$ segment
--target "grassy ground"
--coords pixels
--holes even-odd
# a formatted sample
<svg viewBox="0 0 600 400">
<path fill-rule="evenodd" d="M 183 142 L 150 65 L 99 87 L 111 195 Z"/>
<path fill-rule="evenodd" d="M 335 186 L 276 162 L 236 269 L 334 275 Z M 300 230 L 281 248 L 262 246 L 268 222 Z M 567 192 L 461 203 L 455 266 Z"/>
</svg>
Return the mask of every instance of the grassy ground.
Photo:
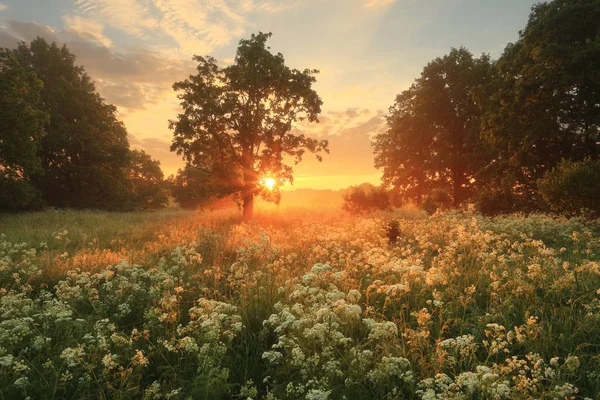
<svg viewBox="0 0 600 400">
<path fill-rule="evenodd" d="M 599 398 L 600 386 L 600 240 L 596 223 L 540 215 L 485 218 L 473 214 L 449 213 L 429 217 L 415 209 L 361 217 L 306 211 L 258 212 L 254 222 L 241 225 L 238 214 L 225 211 L 207 213 L 167 210 L 154 213 L 118 213 L 55 211 L 0 217 L 0 313 L 0 398 L 124 398 L 354 399 L 365 398 L 480 399 Z"/>
<path fill-rule="evenodd" d="M 176 209 L 169 209 L 159 211 L 122 213 L 116 212 L 61 210 L 51 210 L 18 214 L 0 214 L 0 234 L 4 234 L 7 241 L 18 243 L 24 242 L 33 247 L 46 243 L 48 250 L 77 251 L 88 246 L 90 242 L 96 241 L 95 246 L 101 249 L 110 249 L 117 250 L 118 243 L 122 243 L 130 249 L 142 249 L 145 244 L 156 239 L 165 228 L 175 224 L 179 226 L 190 222 L 195 216 L 195 212 Z M 66 241 L 56 241 L 55 236 L 67 230 Z"/>
</svg>

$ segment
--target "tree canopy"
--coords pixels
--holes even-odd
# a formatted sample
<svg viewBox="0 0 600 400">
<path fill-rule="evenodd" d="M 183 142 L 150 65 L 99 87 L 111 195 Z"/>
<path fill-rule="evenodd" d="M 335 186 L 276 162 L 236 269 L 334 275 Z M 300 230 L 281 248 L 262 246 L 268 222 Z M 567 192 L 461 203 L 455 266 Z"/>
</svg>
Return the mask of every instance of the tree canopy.
<svg viewBox="0 0 600 400">
<path fill-rule="evenodd" d="M 122 123 L 116 119 L 116 107 L 107 105 L 96 91 L 93 83 L 82 67 L 75 65 L 75 57 L 65 46 L 60 47 L 55 43 L 50 44 L 40 37 L 29 44 L 21 43 L 14 51 L 15 56 L 22 66 L 34 72 L 44 84 L 42 99 L 50 118 L 45 127 L 46 135 L 42 138 L 40 156 L 44 173 L 36 175 L 34 179 L 43 194 L 47 204 L 58 207 L 91 208 L 117 208 L 123 199 L 126 175 L 125 170 L 129 148 L 126 131 Z"/>
<path fill-rule="evenodd" d="M 42 171 L 39 155 L 40 141 L 44 134 L 44 125 L 48 120 L 48 114 L 44 111 L 41 96 L 43 88 L 43 84 L 33 72 L 27 70 L 21 66 L 9 50 L 0 49 L 0 211 L 13 211 L 34 206 L 39 203 L 39 193 L 30 181 L 31 175 Z"/>
<path fill-rule="evenodd" d="M 579 161 L 586 157 L 597 158 L 600 131 L 600 0 L 556 0 L 533 6 L 526 28 L 521 32 L 517 42 L 508 46 L 496 64 L 496 79 L 481 94 L 482 112 L 482 136 L 492 151 L 487 170 L 481 170 L 480 180 L 487 191 L 505 199 L 507 212 L 540 208 L 536 182 L 564 159 Z"/>
<path fill-rule="evenodd" d="M 480 210 L 489 213 L 554 209 L 539 193 L 538 182 L 564 160 L 581 161 L 587 158 L 597 160 L 600 141 L 600 0 L 555 0 L 533 6 L 526 28 L 520 32 L 518 41 L 508 45 L 499 59 L 493 62 L 487 54 L 475 59 L 465 48 L 454 49 L 446 56 L 434 60 L 425 67 L 421 75 L 410 88 L 399 95 L 388 116 L 388 131 L 374 138 L 375 166 L 383 169 L 383 182 L 406 198 L 420 203 L 423 196 L 452 196 L 454 208 L 467 201 L 475 203 Z"/>
<path fill-rule="evenodd" d="M 86 208 L 121 210 L 156 208 L 166 204 L 167 197 L 159 164 L 144 153 L 130 150 L 125 127 L 117 118 L 116 107 L 106 103 L 96 91 L 93 82 L 82 67 L 75 64 L 76 57 L 65 47 L 38 38 L 29 43 L 20 43 L 14 50 L 4 49 L 0 51 L 0 179 L 0 210 L 21 210 L 44 204 L 57 207 Z"/>
<path fill-rule="evenodd" d="M 421 75 L 409 89 L 398 95 L 388 117 L 388 130 L 374 138 L 375 166 L 383 169 L 383 180 L 386 185 L 395 187 L 406 198 L 420 203 L 422 196 L 437 190 L 446 191 L 451 194 L 455 207 L 469 197 L 473 178 L 477 167 L 479 144 L 478 136 L 480 111 L 472 95 L 475 88 L 488 82 L 491 75 L 491 62 L 487 54 L 475 59 L 466 48 L 453 49 L 448 55 L 434 60 L 425 67 Z"/>
<path fill-rule="evenodd" d="M 302 71 L 287 67 L 282 53 L 272 54 L 266 43 L 271 33 L 252 34 L 250 39 L 241 40 L 233 64 L 226 67 L 220 67 L 214 58 L 197 56 L 193 58 L 198 62 L 197 74 L 173 85 L 181 101 L 182 111 L 176 120 L 170 122 L 174 137 L 171 149 L 181 155 L 189 166 L 200 170 L 207 174 L 213 182 L 212 187 L 227 188 L 218 195 L 232 194 L 243 203 L 244 220 L 252 219 L 253 197 L 262 192 L 270 199 L 278 201 L 279 196 L 267 194 L 261 184 L 262 179 L 269 177 L 276 180 L 275 191 L 285 182 L 293 182 L 293 169 L 289 162 L 299 163 L 307 151 L 314 153 L 320 161 L 322 152 L 328 152 L 328 141 L 310 138 L 293 130 L 298 121 L 317 122 L 322 102 L 312 86 L 316 81 L 315 74 L 319 71 L 307 69 Z"/>
</svg>

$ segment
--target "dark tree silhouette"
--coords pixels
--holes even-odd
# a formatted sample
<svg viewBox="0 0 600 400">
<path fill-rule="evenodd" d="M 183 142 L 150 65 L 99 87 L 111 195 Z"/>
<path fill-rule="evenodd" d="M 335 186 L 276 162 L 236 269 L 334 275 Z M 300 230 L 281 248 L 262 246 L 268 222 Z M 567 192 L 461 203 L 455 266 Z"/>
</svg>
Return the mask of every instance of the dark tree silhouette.
<svg viewBox="0 0 600 400">
<path fill-rule="evenodd" d="M 44 125 L 48 119 L 48 115 L 44 112 L 41 97 L 43 85 L 34 73 L 23 68 L 14 57 L 11 51 L 0 49 L 0 211 L 15 211 L 32 207 L 39 204 L 39 193 L 30 181 L 31 175 L 41 171 L 41 164 L 38 155 L 41 139 L 44 134 Z"/>
<path fill-rule="evenodd" d="M 487 165 L 481 172 L 478 180 L 483 183 L 490 196 L 490 202 L 497 204 L 501 198 L 507 211 L 530 210 L 540 207 L 536 181 L 560 163 L 562 159 L 580 161 L 585 158 L 598 159 L 600 136 L 600 0 L 555 0 L 538 4 L 533 7 L 527 24 L 516 43 L 508 45 L 497 63 L 496 79 L 478 95 L 484 112 L 482 120 L 482 134 L 492 152 Z"/>
<path fill-rule="evenodd" d="M 307 70 L 301 71 L 285 66 L 283 54 L 272 54 L 266 43 L 271 34 L 259 33 L 246 40 L 241 39 L 233 65 L 221 69 L 214 58 L 195 56 L 198 63 L 197 74 L 174 84 L 183 110 L 176 120 L 169 123 L 175 135 L 170 149 L 183 156 L 188 165 L 206 173 L 214 183 L 208 187 L 228 187 L 226 194 L 232 194 L 242 201 L 244 221 L 252 218 L 254 196 L 261 191 L 261 179 L 267 175 L 277 181 L 275 190 L 285 182 L 293 182 L 293 168 L 285 162 L 284 156 L 298 164 L 306 151 L 314 152 L 320 161 L 320 152 L 328 152 L 328 141 L 308 138 L 293 131 L 295 121 L 318 122 L 322 101 L 312 87 L 317 70 Z"/>
<path fill-rule="evenodd" d="M 116 117 L 116 107 L 105 102 L 96 91 L 91 79 L 82 67 L 75 64 L 75 56 L 66 48 L 38 37 L 29 44 L 22 43 L 12 50 L 5 50 L 0 53 L 2 101 L 0 127 L 0 167 L 5 174 L 19 177 L 18 186 L 13 178 L 10 185 L 2 188 L 21 197 L 30 198 L 37 193 L 41 193 L 46 204 L 57 207 L 90 208 L 125 210 L 156 208 L 166 204 L 167 198 L 159 164 L 144 153 L 130 150 L 125 127 Z"/>
<path fill-rule="evenodd" d="M 473 97 L 473 90 L 480 85 L 486 85 L 491 75 L 492 65 L 487 54 L 475 59 L 466 48 L 453 49 L 448 55 L 434 60 L 425 67 L 421 75 L 409 89 L 398 95 L 388 117 L 388 130 L 374 138 L 375 166 L 383 169 L 383 182 L 402 193 L 404 198 L 414 200 L 420 205 L 422 196 L 436 190 L 446 191 L 452 195 L 454 206 L 458 206 L 469 197 L 474 175 L 477 168 L 479 137 L 479 109 Z"/>
<path fill-rule="evenodd" d="M 85 73 L 83 68 L 75 65 L 75 57 L 65 46 L 59 47 L 55 43 L 49 44 L 43 39 L 37 38 L 29 44 L 21 43 L 14 51 L 15 56 L 23 66 L 35 72 L 45 85 L 42 96 L 46 108 L 51 117 L 45 128 L 46 134 L 41 141 L 40 159 L 44 173 L 35 176 L 34 181 L 43 193 L 45 201 L 50 205 L 58 207 L 91 208 L 118 208 L 125 197 L 127 157 L 129 148 L 126 131 L 123 124 L 115 118 L 116 107 L 105 104 L 103 100 L 96 92 L 90 77 Z"/>
</svg>

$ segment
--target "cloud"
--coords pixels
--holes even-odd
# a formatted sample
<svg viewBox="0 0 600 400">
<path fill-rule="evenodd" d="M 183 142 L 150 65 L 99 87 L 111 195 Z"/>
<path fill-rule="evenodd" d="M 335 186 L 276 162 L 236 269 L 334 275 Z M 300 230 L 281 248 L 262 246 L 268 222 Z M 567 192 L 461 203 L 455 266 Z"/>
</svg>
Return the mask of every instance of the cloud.
<svg viewBox="0 0 600 400">
<path fill-rule="evenodd" d="M 72 16 L 68 15 L 63 18 L 66 26 L 65 31 L 68 32 L 72 32 L 78 37 L 90 39 L 103 46 L 108 47 L 112 46 L 112 41 L 103 34 L 104 29 L 104 25 L 90 19 L 83 18 L 79 16 Z"/>
<path fill-rule="evenodd" d="M 376 9 L 386 7 L 396 2 L 396 0 L 365 0 L 364 7 L 370 9 Z"/>
<path fill-rule="evenodd" d="M 233 38 L 241 36 L 244 32 L 244 28 L 247 24 L 245 18 L 226 2 L 219 0 L 206 1 L 184 0 L 154 0 L 154 4 L 161 15 L 159 26 L 164 32 L 177 41 L 181 51 L 185 53 L 207 53 L 218 47 L 228 44 Z"/>
<path fill-rule="evenodd" d="M 8 6 L 2 3 L 0 3 L 0 12 L 1 12 L 8 9 Z"/>
<path fill-rule="evenodd" d="M 179 51 L 187 55 L 208 53 L 219 47 L 229 44 L 233 40 L 241 37 L 252 24 L 248 19 L 249 15 L 259 13 L 277 13 L 297 7 L 308 0 L 76 0 L 76 14 L 88 20 L 120 30 L 139 39 L 168 40 L 175 41 Z"/>
<path fill-rule="evenodd" d="M 176 81 L 185 78 L 194 68 L 193 62 L 167 56 L 157 51 L 134 49 L 120 52 L 106 46 L 106 41 L 102 39 L 102 29 L 94 29 L 87 33 L 82 33 L 80 29 L 85 20 L 75 18 L 69 20 L 72 24 L 61 32 L 48 26 L 35 23 L 26 23 L 7 20 L 7 27 L 0 29 L 0 45 L 4 47 L 13 47 L 20 41 L 30 41 L 39 36 L 49 41 L 54 41 L 60 44 L 66 44 L 70 51 L 77 56 L 77 64 L 83 65 L 88 73 L 96 82 L 97 88 L 109 103 L 129 109 L 143 109 L 147 104 L 155 102 L 165 93 L 171 93 L 171 85 Z"/>
<path fill-rule="evenodd" d="M 160 160 L 162 169 L 165 175 L 175 174 L 178 169 L 183 168 L 184 164 L 182 158 L 175 153 L 170 151 L 170 142 L 161 139 L 153 138 L 142 138 L 129 133 L 129 139 L 130 145 L 134 148 L 143 150 L 155 159 Z"/>
<path fill-rule="evenodd" d="M 241 0 L 240 3 L 240 7 L 243 11 L 248 12 L 253 12 L 257 11 L 261 12 L 276 13 L 282 12 L 299 6 L 303 3 L 302 0 Z"/>
<path fill-rule="evenodd" d="M 149 7 L 135 0 L 76 0 L 77 12 L 99 23 L 108 25 L 139 38 L 147 38 L 152 31 L 157 29 L 159 24 L 157 20 L 150 11 Z"/>
<path fill-rule="evenodd" d="M 374 175 L 378 173 L 372 163 L 373 158 L 370 138 L 386 129 L 386 122 L 383 112 L 366 109 L 351 108 L 341 111 L 328 112 L 319 118 L 320 124 L 303 124 L 297 128 L 299 133 L 304 133 L 308 136 L 329 140 L 330 154 L 323 155 L 323 162 L 318 162 L 309 154 L 305 155 L 303 161 L 294 168 L 298 176 L 331 176 L 342 173 L 346 176 Z"/>
</svg>

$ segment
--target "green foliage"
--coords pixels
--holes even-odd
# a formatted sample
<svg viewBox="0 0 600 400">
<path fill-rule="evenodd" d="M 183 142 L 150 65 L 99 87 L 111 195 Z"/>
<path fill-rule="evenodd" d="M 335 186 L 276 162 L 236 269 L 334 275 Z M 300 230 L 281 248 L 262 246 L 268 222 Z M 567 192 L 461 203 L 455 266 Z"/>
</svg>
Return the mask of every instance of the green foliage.
<svg viewBox="0 0 600 400">
<path fill-rule="evenodd" d="M 244 217 L 249 220 L 252 216 L 253 197 L 261 191 L 260 182 L 267 175 L 278 182 L 277 187 L 284 183 L 293 181 L 293 169 L 283 161 L 285 156 L 292 157 L 298 164 L 306 151 L 316 153 L 319 160 L 321 151 L 328 152 L 327 141 L 314 139 L 292 132 L 292 125 L 298 121 L 317 122 L 322 102 L 312 87 L 317 71 L 308 69 L 301 71 L 287 67 L 282 54 L 272 54 L 266 43 L 271 34 L 259 33 L 246 40 L 241 39 L 233 65 L 221 69 L 212 57 L 194 57 L 198 63 L 197 74 L 184 81 L 175 83 L 173 87 L 179 94 L 183 111 L 176 120 L 170 122 L 174 137 L 171 149 L 184 157 L 186 163 L 205 172 L 215 183 L 206 187 L 224 186 L 229 188 L 228 192 L 243 200 L 244 208 Z"/>
<path fill-rule="evenodd" d="M 287 399 L 335 399 L 339 398 L 408 399 L 451 398 L 456 399 L 593 398 L 600 389 L 598 350 L 593 344 L 600 334 L 600 252 L 597 226 L 581 219 L 568 220 L 544 215 L 489 218 L 457 212 L 407 218 L 400 213 L 364 217 L 316 216 L 310 213 L 276 217 L 261 215 L 251 224 L 238 224 L 228 215 L 181 213 L 126 213 L 57 211 L 54 219 L 50 212 L 3 216 L 2 228 L 9 219 L 19 219 L 22 235 L 32 234 L 31 227 L 44 225 L 38 217 L 70 223 L 74 232 L 56 232 L 46 246 L 18 244 L 0 237 L 0 396 L 7 398 L 54 398 Z M 96 269 L 74 268 L 82 258 L 92 256 L 87 243 L 64 247 L 70 252 L 53 259 L 54 250 L 87 229 L 90 236 L 110 227 L 119 239 L 125 223 L 140 227 L 145 217 L 155 236 L 177 236 L 182 242 L 152 247 L 129 236 L 120 246 L 133 250 L 140 265 L 100 258 Z M 52 261 L 65 266 L 53 280 L 49 280 L 46 270 Z M 149 251 L 148 258 L 141 258 L 139 251 Z M 104 243 L 112 233 L 105 231 Z"/>
<path fill-rule="evenodd" d="M 569 216 L 580 215 L 585 215 L 593 217 L 600 217 L 600 160 L 595 160 L 587 159 L 580 162 L 575 162 L 567 160 L 563 160 L 557 167 L 545 174 L 543 178 L 538 181 L 538 187 L 544 199 L 550 206 L 553 211 Z"/>
<path fill-rule="evenodd" d="M 452 194 L 454 207 L 460 204 L 470 196 L 471 179 L 477 169 L 479 138 L 478 132 L 480 112 L 473 98 L 473 89 L 489 81 L 492 69 L 489 56 L 483 55 L 477 59 L 465 48 L 452 49 L 450 53 L 429 63 L 410 88 L 397 96 L 395 104 L 390 108 L 387 132 L 377 135 L 374 140 L 375 166 L 383 169 L 383 181 L 388 186 L 392 186 L 406 198 L 420 203 L 423 196 L 435 189 L 447 190 Z"/>
<path fill-rule="evenodd" d="M 115 117 L 116 110 L 114 106 L 105 104 L 102 99 L 95 91 L 93 83 L 82 67 L 75 66 L 75 56 L 65 47 L 58 47 L 55 43 L 49 44 L 43 39 L 37 38 L 29 44 L 21 43 L 14 51 L 14 55 L 22 66 L 34 72 L 44 84 L 42 99 L 51 117 L 45 128 L 46 134 L 42 139 L 40 152 L 43 174 L 36 175 L 33 180 L 43 193 L 44 199 L 49 205 L 61 207 L 118 209 L 125 198 L 127 156 L 129 149 L 125 127 Z"/>
<path fill-rule="evenodd" d="M 48 115 L 44 112 L 41 97 L 43 85 L 36 75 L 21 66 L 10 51 L 0 49 L 0 211 L 16 211 L 35 207 L 40 205 L 39 193 L 30 181 L 32 174 L 41 172 L 41 165 L 38 153 L 40 149 L 40 141 L 44 133 L 44 125 L 48 120 Z"/>
<path fill-rule="evenodd" d="M 196 168 L 190 165 L 186 165 L 185 169 L 180 169 L 170 183 L 171 190 L 171 194 L 182 208 L 191 209 L 199 208 L 214 200 L 226 196 L 231 193 L 231 188 L 226 184 L 215 180 L 211 174 L 202 169 Z"/>
<path fill-rule="evenodd" d="M 133 150 L 129 152 L 129 177 L 131 197 L 130 201 L 133 209 L 144 210 L 163 208 L 168 202 L 168 192 L 163 173 L 160 167 L 160 162 L 153 159 L 142 150 Z"/>
<path fill-rule="evenodd" d="M 342 209 L 352 214 L 358 214 L 367 213 L 380 210 L 385 210 L 391 208 L 390 195 L 384 187 L 377 187 L 371 184 L 365 183 L 360 185 L 350 187 L 343 196 L 344 200 Z"/>
<path fill-rule="evenodd" d="M 596 160 L 598 156 L 598 143 L 600 139 L 600 115 L 598 103 L 600 90 L 600 0 L 555 0 L 538 4 L 533 7 L 527 24 L 516 43 L 508 45 L 496 65 L 496 77 L 490 85 L 481 88 L 478 98 L 484 114 L 482 120 L 482 134 L 492 152 L 488 155 L 486 168 L 479 171 L 478 180 L 493 191 L 504 191 L 507 187 L 511 192 L 509 210 L 526 210 L 539 209 L 536 181 L 553 168 L 563 159 L 577 161 L 589 156 Z"/>
<path fill-rule="evenodd" d="M 500 58 L 493 62 L 485 55 L 476 60 L 465 48 L 452 50 L 448 55 L 434 60 L 425 67 L 421 75 L 410 88 L 398 96 L 388 118 L 388 131 L 375 137 L 375 166 L 383 169 L 383 182 L 400 192 L 405 199 L 413 199 L 419 205 L 425 196 L 439 190 L 451 192 L 454 208 L 466 200 L 474 202 L 477 209 L 489 215 L 546 209 L 536 182 L 563 159 L 580 161 L 587 157 L 599 159 L 600 117 L 598 99 L 600 95 L 600 0 L 554 0 L 534 5 L 525 30 L 520 32 L 518 42 L 508 45 Z"/>
<path fill-rule="evenodd" d="M 447 210 L 452 207 L 453 202 L 452 200 L 452 196 L 445 191 L 441 190 L 434 190 L 433 192 L 427 195 L 423 201 L 422 208 L 430 215 L 434 213 L 439 210 Z"/>
<path fill-rule="evenodd" d="M 5 175 L 0 178 L 0 211 L 5 212 L 15 212 L 27 209 L 37 209 L 43 206 L 41 194 L 33 184 L 26 179 L 21 178 L 17 176 Z"/>
<path fill-rule="evenodd" d="M 0 51 L 0 144 L 0 185 L 3 190 L 0 196 L 0 210 L 14 211 L 22 209 L 40 207 L 45 203 L 54 207 L 88 208 L 115 210 L 153 209 L 165 206 L 168 199 L 159 163 L 140 151 L 130 151 L 125 128 L 116 118 L 116 108 L 105 103 L 95 90 L 93 83 L 82 67 L 75 65 L 75 56 L 64 46 L 59 48 L 55 43 L 49 44 L 41 37 L 28 44 L 22 42 L 16 49 Z"/>
</svg>

